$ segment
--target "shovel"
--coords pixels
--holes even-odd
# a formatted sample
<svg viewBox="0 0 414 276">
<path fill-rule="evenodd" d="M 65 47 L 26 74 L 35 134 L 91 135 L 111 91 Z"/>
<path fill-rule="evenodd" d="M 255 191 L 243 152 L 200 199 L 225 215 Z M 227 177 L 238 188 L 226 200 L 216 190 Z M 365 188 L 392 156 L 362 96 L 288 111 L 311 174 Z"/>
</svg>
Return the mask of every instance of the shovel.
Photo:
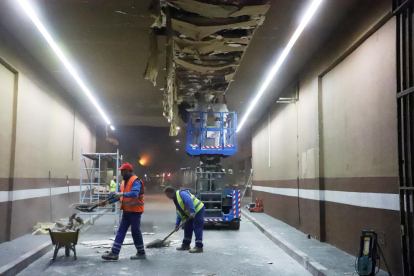
<svg viewBox="0 0 414 276">
<path fill-rule="evenodd" d="M 163 247 L 164 242 L 175 232 L 175 228 L 171 233 L 162 240 L 161 239 L 157 239 L 151 242 L 146 245 L 146 248 L 156 248 Z M 183 226 L 187 221 L 187 220 L 183 222 L 179 225 L 179 228 Z"/>
<path fill-rule="evenodd" d="M 95 210 L 99 205 L 99 203 L 91 207 L 89 206 L 79 206 L 75 207 L 75 209 L 80 211 L 82 212 L 86 212 L 90 213 L 91 212 L 95 212 Z M 115 194 L 112 195 L 106 200 L 103 202 L 107 202 L 115 197 Z"/>
</svg>

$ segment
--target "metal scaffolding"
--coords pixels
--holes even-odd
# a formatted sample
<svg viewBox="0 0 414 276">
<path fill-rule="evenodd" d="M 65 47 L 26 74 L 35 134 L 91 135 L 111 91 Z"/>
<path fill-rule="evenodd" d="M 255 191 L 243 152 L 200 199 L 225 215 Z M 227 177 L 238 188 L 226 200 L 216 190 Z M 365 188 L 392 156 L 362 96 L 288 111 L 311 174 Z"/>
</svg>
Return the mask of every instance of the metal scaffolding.
<svg viewBox="0 0 414 276">
<path fill-rule="evenodd" d="M 81 153 L 80 182 L 80 186 L 79 203 L 85 203 L 96 202 L 107 199 L 109 190 L 108 183 L 105 182 L 108 170 L 112 169 L 115 174 L 116 171 L 117 186 L 115 191 L 119 191 L 119 173 L 118 168 L 122 162 L 122 157 L 119 153 L 118 149 L 116 153 L 84 153 L 82 148 Z M 118 204 L 117 202 L 115 207 L 98 207 L 98 211 L 93 214 L 118 214 L 119 209 Z M 107 168 L 109 163 L 111 167 Z"/>
</svg>

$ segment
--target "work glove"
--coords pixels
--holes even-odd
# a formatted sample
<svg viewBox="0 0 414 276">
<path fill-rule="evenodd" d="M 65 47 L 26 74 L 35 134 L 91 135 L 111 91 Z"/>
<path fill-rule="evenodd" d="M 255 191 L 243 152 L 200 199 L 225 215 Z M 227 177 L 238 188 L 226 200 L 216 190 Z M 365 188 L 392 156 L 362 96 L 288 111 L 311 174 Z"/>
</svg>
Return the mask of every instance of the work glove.
<svg viewBox="0 0 414 276">
<path fill-rule="evenodd" d="M 180 228 L 179 226 L 175 226 L 175 232 L 178 232 Z"/>
<path fill-rule="evenodd" d="M 100 201 L 98 206 L 101 206 L 102 207 L 106 205 L 107 203 L 107 201 L 105 200 L 101 200 L 103 201 Z"/>
<path fill-rule="evenodd" d="M 192 219 L 196 216 L 194 214 L 190 214 L 189 219 Z"/>
</svg>

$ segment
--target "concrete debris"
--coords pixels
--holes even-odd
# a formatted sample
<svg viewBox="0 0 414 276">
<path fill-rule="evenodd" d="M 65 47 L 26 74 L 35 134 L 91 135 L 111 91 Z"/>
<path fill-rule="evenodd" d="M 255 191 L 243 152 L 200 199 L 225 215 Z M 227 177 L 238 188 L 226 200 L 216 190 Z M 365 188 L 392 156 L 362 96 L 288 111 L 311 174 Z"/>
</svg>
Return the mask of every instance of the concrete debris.
<svg viewBox="0 0 414 276">
<path fill-rule="evenodd" d="M 266 14 L 271 5 L 246 6 L 239 10 L 239 8 L 235 6 L 225 5 L 214 5 L 191 0 L 179 0 L 177 1 L 170 2 L 171 5 L 178 8 L 189 12 L 198 14 L 204 17 L 217 18 L 221 18 L 236 17 L 245 16 L 256 17 L 259 15 Z"/>
<path fill-rule="evenodd" d="M 50 232 L 46 229 L 51 229 L 52 232 L 74 232 L 83 228 L 84 224 L 84 222 L 82 218 L 78 217 L 76 213 L 75 213 L 69 217 L 69 223 L 65 224 L 61 222 L 45 222 L 47 223 L 38 222 L 33 228 L 32 236 L 33 235 L 46 235 Z"/>
<path fill-rule="evenodd" d="M 188 12 L 195 13 L 205 17 L 220 18 L 226 18 L 230 16 L 234 12 L 238 11 L 238 7 L 234 6 L 222 6 L 209 4 L 191 0 L 179 0 L 171 2 L 171 6 L 172 5 Z"/>
<path fill-rule="evenodd" d="M 146 69 L 144 74 L 144 78 L 152 82 L 155 87 L 156 84 L 156 79 L 158 75 L 158 57 L 159 53 L 158 48 L 158 42 L 157 37 L 154 31 L 154 29 L 150 29 L 150 45 L 149 43 L 150 48 L 150 52 L 148 61 Z"/>
<path fill-rule="evenodd" d="M 151 232 L 152 233 L 144 232 L 143 231 L 142 235 L 155 235 L 155 233 Z"/>
<path fill-rule="evenodd" d="M 146 244 L 145 247 L 148 248 L 152 248 L 169 247 L 171 244 L 171 240 L 168 239 L 166 240 L 161 244 L 162 240 L 158 239 L 155 240 Z"/>
<path fill-rule="evenodd" d="M 181 59 L 176 58 L 174 61 L 175 63 L 180 65 L 186 68 L 202 73 L 202 74 L 213 73 L 218 70 L 220 70 L 228 68 L 238 68 L 236 67 L 240 64 L 236 63 L 232 63 L 224 65 L 212 66 L 201 66 L 197 64 L 188 62 Z"/>
<path fill-rule="evenodd" d="M 243 2 L 228 2 L 224 0 L 210 2 L 189 0 L 173 0 L 169 1 L 154 1 L 151 8 L 156 19 L 154 26 L 160 27 L 161 23 L 160 16 L 165 27 L 166 41 L 166 85 L 164 90 L 163 107 L 163 115 L 170 124 L 170 136 L 178 135 L 179 118 L 186 121 L 188 109 L 195 104 L 194 94 L 197 92 L 206 97 L 211 95 L 217 97 L 224 95 L 234 76 L 243 55 L 246 50 L 255 30 L 261 25 L 270 6 L 261 1 L 254 5 L 249 5 Z M 154 68 L 149 61 L 145 76 L 155 84 L 155 62 L 153 62 Z M 151 46 L 150 60 L 156 48 Z"/>
<path fill-rule="evenodd" d="M 267 262 L 267 264 L 273 264 L 273 262 Z"/>
<path fill-rule="evenodd" d="M 52 222 L 47 222 L 41 223 L 43 222 L 38 222 L 33 228 L 33 229 L 32 235 L 45 235 L 49 234 L 48 230 L 45 229 L 51 228 L 56 224 Z"/>
<path fill-rule="evenodd" d="M 270 5 L 260 5 L 256 6 L 246 6 L 244 7 L 240 10 L 231 14 L 230 17 L 237 17 L 247 15 L 251 17 L 251 18 L 255 18 L 261 15 L 262 15 L 266 14 L 270 7 Z"/>
<path fill-rule="evenodd" d="M 56 224 L 50 229 L 54 232 L 68 232 L 72 231 L 74 232 L 83 228 L 84 224 L 84 223 L 83 219 L 76 215 L 78 214 L 74 213 L 69 217 L 69 221 L 66 225 L 58 222 L 54 223 Z"/>
<path fill-rule="evenodd" d="M 256 27 L 258 23 L 256 20 L 251 20 L 243 22 L 231 24 L 216 26 L 198 26 L 182 21 L 177 20 L 172 18 L 172 26 L 173 30 L 185 35 L 195 40 L 202 40 L 210 35 L 223 30 L 247 29 L 252 29 Z"/>
</svg>

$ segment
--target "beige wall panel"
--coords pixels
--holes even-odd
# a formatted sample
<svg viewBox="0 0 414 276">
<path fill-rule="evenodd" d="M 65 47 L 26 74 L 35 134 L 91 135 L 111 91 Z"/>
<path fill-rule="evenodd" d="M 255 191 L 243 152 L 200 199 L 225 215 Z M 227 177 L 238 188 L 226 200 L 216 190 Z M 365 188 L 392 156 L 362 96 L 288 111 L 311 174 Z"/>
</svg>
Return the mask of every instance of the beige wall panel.
<svg viewBox="0 0 414 276">
<path fill-rule="evenodd" d="M 5 67 L 0 64 L 0 124 L 1 128 L 0 135 L 0 156 L 3 158 L 0 158 L 0 178 L 10 178 L 10 162 L 12 139 L 13 113 L 13 106 L 14 88 L 15 74 Z"/>
<path fill-rule="evenodd" d="M 52 178 L 62 178 L 66 176 L 70 165 L 72 148 L 73 130 L 73 112 L 71 107 L 62 99 L 44 87 L 41 87 L 22 74 L 19 79 L 19 100 L 17 120 L 16 163 L 16 168 L 15 177 L 23 177 L 48 178 L 50 169 Z"/>
<path fill-rule="evenodd" d="M 263 180 L 268 180 L 269 176 L 269 153 L 268 146 L 269 142 L 268 131 L 268 120 L 269 119 L 264 120 L 259 124 L 257 128 L 254 132 L 252 136 L 252 165 L 254 173 L 252 178 L 256 181 Z"/>
<path fill-rule="evenodd" d="M 324 165 L 324 177 L 347 177 L 398 176 L 397 148 L 395 82 L 395 20 L 392 19 L 369 38 L 357 49 L 342 62 L 322 78 L 322 85 Z"/>
<path fill-rule="evenodd" d="M 318 158 L 319 154 L 318 127 L 318 79 L 314 77 L 300 81 L 298 108 L 298 135 L 299 169 L 300 174 L 299 178 L 303 179 L 316 177 L 319 173 L 319 163 Z"/>
<path fill-rule="evenodd" d="M 269 180 L 285 180 L 296 179 L 298 174 L 297 155 L 297 108 L 296 104 L 278 104 L 276 109 L 271 116 L 270 138 L 271 158 L 271 166 L 269 169 Z"/>
<path fill-rule="evenodd" d="M 75 102 L 67 93 L 26 51 L 12 36 L 3 30 L 0 25 L 0 58 L 4 60 L 18 72 L 18 95 L 14 178 L 14 190 L 61 187 L 67 185 L 66 180 L 67 175 L 70 180 L 70 185 L 77 185 L 80 174 L 80 149 L 90 152 L 95 152 L 95 128 L 78 113 L 74 114 Z M 11 229 L 11 236 L 6 235 L 6 231 L 0 233 L 0 242 L 26 234 L 35 222 L 50 220 L 50 198 L 46 196 L 35 198 L 30 198 L 31 193 L 36 193 L 28 191 L 29 199 L 13 201 L 12 206 L 11 223 L 7 220 L 4 229 Z M 0 67 L 0 125 L 2 130 L 0 134 L 0 155 L 7 156 L 0 160 L 0 178 L 9 176 L 10 165 L 2 162 L 10 162 L 10 153 L 12 118 L 14 76 Z M 67 208 L 69 201 L 78 202 L 78 196 L 66 195 L 67 199 L 61 200 L 65 196 L 55 196 L 52 200 L 53 215 L 55 219 L 66 215 L 70 212 Z M 12 91 L 6 93 L 5 87 Z M 49 170 L 51 179 L 49 180 Z"/>
<path fill-rule="evenodd" d="M 90 126 L 83 120 L 81 116 L 76 115 L 75 128 L 75 136 L 74 145 L 73 160 L 72 164 L 73 164 L 71 173 L 73 176 L 73 178 L 80 179 L 80 168 L 81 150 L 82 148 L 84 153 L 91 152 L 96 152 L 96 144 L 95 127 Z M 88 166 L 91 164 L 87 162 Z M 86 178 L 86 173 L 85 176 Z"/>
</svg>

